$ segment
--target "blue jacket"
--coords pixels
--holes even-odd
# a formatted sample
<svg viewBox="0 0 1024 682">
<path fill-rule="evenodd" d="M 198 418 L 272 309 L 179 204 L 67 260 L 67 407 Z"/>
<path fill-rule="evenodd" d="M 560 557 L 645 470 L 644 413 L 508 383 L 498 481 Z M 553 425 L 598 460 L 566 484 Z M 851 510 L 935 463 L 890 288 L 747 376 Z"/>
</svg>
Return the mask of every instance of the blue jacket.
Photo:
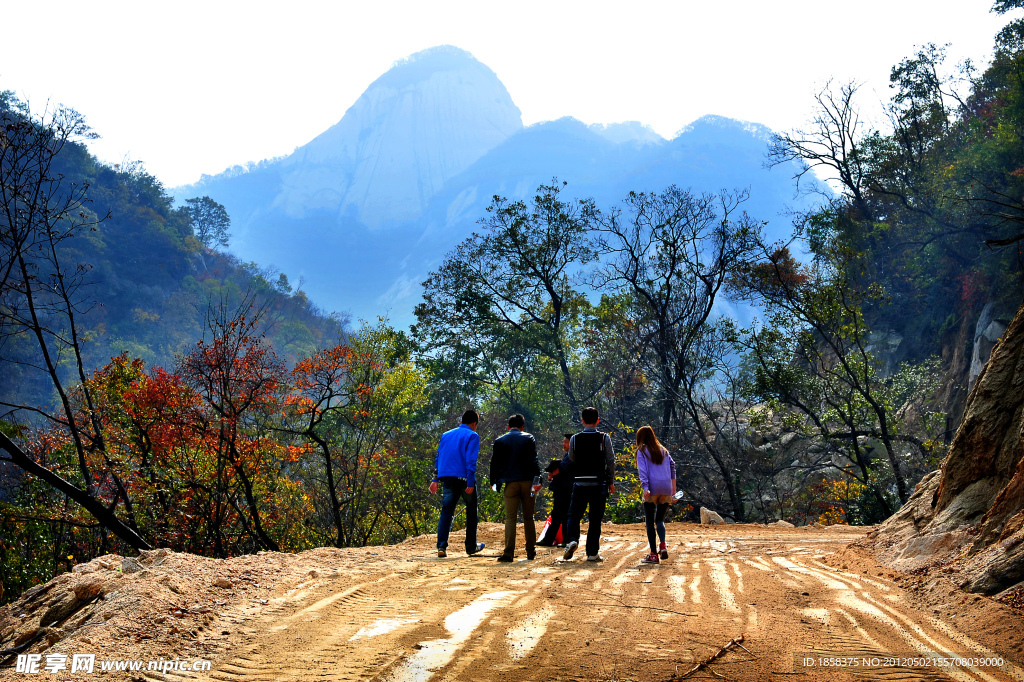
<svg viewBox="0 0 1024 682">
<path fill-rule="evenodd" d="M 441 437 L 435 461 L 436 477 L 456 477 L 467 481 L 467 487 L 476 487 L 476 473 L 477 463 L 480 447 L 480 436 L 467 425 L 463 424 L 458 427 L 444 433 Z"/>
</svg>

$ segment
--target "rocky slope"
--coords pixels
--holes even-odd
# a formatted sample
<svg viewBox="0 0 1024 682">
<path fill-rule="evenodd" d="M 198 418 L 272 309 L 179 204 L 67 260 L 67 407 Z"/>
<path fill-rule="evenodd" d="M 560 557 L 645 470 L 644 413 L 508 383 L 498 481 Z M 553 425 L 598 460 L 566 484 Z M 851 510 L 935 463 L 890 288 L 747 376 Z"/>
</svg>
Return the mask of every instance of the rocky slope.
<svg viewBox="0 0 1024 682">
<path fill-rule="evenodd" d="M 356 224 L 376 228 L 416 218 L 443 184 L 522 127 L 521 114 L 495 73 L 463 50 L 441 45 L 409 56 L 373 82 L 336 124 L 286 157 L 265 162 L 247 172 L 236 169 L 176 190 L 179 199 L 208 193 L 227 207 L 235 225 L 233 247 L 241 253 L 261 252 L 261 242 L 274 237 L 274 219 L 301 220 L 310 217 L 333 224 Z"/>
<path fill-rule="evenodd" d="M 14 678 L 17 655 L 67 655 L 67 667 L 55 678 L 68 679 L 74 653 L 95 655 L 95 673 L 99 675 L 102 662 L 170 660 L 209 661 L 227 645 L 228 637 L 265 613 L 273 613 L 310 585 L 343 571 L 359 573 L 370 551 L 323 548 L 298 555 L 271 553 L 220 560 L 161 549 L 143 552 L 137 558 L 106 554 L 25 592 L 15 601 L 0 608 L 0 680 Z M 48 659 L 40 659 L 40 669 Z"/>
<path fill-rule="evenodd" d="M 417 217 L 428 201 L 447 181 L 522 127 L 520 112 L 494 73 L 467 53 L 454 47 L 442 46 L 414 54 L 374 81 L 339 122 L 280 163 L 280 186 L 270 205 L 290 217 L 302 217 L 312 212 L 325 211 L 352 217 L 373 228 Z"/>
<path fill-rule="evenodd" d="M 903 570 L 937 569 L 958 575 L 962 588 L 990 595 L 1004 591 L 1008 597 L 1024 588 L 1024 421 L 1024 309 L 1023 305 L 991 351 L 991 356 L 977 378 L 967 400 L 964 417 L 941 469 L 922 480 L 908 504 L 868 538 L 885 563 Z"/>
</svg>

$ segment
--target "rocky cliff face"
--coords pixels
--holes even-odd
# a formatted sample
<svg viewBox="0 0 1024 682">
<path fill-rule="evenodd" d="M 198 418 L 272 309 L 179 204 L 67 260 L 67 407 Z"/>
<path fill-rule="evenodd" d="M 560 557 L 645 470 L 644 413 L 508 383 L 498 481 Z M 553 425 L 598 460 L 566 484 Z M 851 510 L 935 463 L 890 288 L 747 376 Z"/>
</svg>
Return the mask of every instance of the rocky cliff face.
<svg viewBox="0 0 1024 682">
<path fill-rule="evenodd" d="M 991 594 L 1017 586 L 1024 581 L 1024 309 L 1023 305 L 992 350 L 968 397 L 963 419 L 941 469 L 922 480 L 908 504 L 870 537 L 883 560 L 898 569 L 921 569 L 942 565 L 950 572 L 959 572 L 962 586 L 971 591 Z"/>
<path fill-rule="evenodd" d="M 280 169 L 280 186 L 271 206 L 294 218 L 325 210 L 356 219 L 371 227 L 415 218 L 444 183 L 522 127 L 520 112 L 495 74 L 465 51 L 444 45 L 417 53 L 402 61 L 370 85 L 338 123 L 282 161 Z"/>
<path fill-rule="evenodd" d="M 989 302 L 983 307 L 976 324 L 968 377 L 969 388 L 973 386 L 991 355 L 993 349 L 1007 328 L 1007 320 L 1001 320 L 994 316 L 995 307 L 993 302 Z"/>
</svg>

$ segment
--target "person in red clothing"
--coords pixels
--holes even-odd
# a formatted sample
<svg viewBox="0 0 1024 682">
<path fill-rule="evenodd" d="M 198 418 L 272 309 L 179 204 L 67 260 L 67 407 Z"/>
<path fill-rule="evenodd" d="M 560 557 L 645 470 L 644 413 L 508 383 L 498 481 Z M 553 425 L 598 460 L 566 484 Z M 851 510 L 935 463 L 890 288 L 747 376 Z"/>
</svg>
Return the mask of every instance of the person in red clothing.
<svg viewBox="0 0 1024 682">
<path fill-rule="evenodd" d="M 552 459 L 545 470 L 548 475 L 549 486 L 553 499 L 552 509 L 550 513 L 550 522 L 537 542 L 537 546 L 554 547 L 561 532 L 563 545 L 567 533 L 566 526 L 574 481 L 571 464 L 566 455 L 563 459 Z M 568 452 L 570 441 L 573 434 L 564 434 L 563 445 L 563 451 Z"/>
</svg>

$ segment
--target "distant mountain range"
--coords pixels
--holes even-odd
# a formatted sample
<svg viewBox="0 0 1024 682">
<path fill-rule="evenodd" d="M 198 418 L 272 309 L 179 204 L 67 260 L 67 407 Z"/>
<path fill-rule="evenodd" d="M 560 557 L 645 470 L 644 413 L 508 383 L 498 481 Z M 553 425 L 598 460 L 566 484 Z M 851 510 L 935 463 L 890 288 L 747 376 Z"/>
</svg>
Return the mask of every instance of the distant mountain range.
<svg viewBox="0 0 1024 682">
<path fill-rule="evenodd" d="M 769 222 L 770 233 L 783 236 L 789 224 L 780 214 L 787 207 L 804 208 L 808 199 L 794 197 L 793 168 L 779 167 L 769 171 L 763 167 L 765 147 L 771 131 L 762 125 L 706 115 L 667 140 L 639 122 L 589 126 L 571 117 L 524 127 L 519 110 L 494 72 L 463 50 L 444 45 L 419 52 L 400 62 L 371 84 L 339 122 L 289 156 L 234 168 L 172 191 L 179 201 L 204 194 L 225 205 L 232 218 L 232 251 L 245 260 L 274 265 L 293 278 L 304 277 L 304 291 L 327 310 L 344 310 L 368 320 L 386 312 L 399 325 L 411 321 L 411 310 L 420 298 L 420 284 L 450 249 L 472 232 L 494 194 L 523 199 L 554 176 L 569 183 L 563 195 L 594 198 L 604 209 L 622 200 L 630 190 L 657 191 L 674 184 L 700 191 L 749 188 L 748 214 Z"/>
</svg>

